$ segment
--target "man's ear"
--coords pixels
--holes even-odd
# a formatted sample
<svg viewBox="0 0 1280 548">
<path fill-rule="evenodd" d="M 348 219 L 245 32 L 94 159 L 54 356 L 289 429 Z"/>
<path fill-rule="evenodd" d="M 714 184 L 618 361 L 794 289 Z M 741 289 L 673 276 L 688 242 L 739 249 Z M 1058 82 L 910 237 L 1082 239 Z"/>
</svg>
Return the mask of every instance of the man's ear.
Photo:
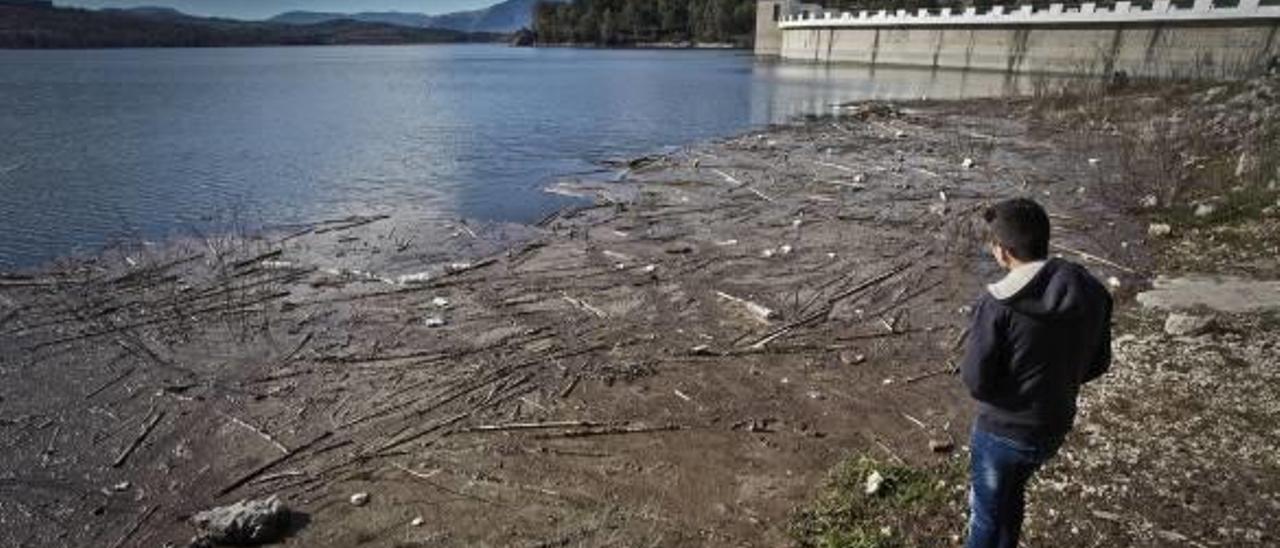
<svg viewBox="0 0 1280 548">
<path fill-rule="evenodd" d="M 1007 249 L 998 243 L 992 243 L 992 254 L 999 265 L 1003 268 L 1008 268 L 1009 266 L 1011 257 Z"/>
</svg>

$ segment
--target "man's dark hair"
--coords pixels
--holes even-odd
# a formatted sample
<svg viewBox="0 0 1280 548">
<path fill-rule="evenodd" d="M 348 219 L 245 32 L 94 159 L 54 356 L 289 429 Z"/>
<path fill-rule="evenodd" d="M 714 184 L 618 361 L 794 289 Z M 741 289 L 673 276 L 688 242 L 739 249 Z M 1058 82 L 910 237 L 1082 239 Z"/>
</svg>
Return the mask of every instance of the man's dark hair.
<svg viewBox="0 0 1280 548">
<path fill-rule="evenodd" d="M 1001 201 L 985 210 L 983 217 L 988 226 L 990 238 L 1004 248 L 1014 257 L 1020 261 L 1036 261 L 1046 259 L 1049 253 L 1050 223 L 1048 215 L 1042 207 L 1033 200 L 1022 198 Z"/>
</svg>

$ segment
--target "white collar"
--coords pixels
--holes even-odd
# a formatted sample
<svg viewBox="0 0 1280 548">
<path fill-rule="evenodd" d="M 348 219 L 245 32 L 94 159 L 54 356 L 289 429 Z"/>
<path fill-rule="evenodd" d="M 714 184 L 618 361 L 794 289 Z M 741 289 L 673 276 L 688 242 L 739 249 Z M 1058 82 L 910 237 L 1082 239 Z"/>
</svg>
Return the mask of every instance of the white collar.
<svg viewBox="0 0 1280 548">
<path fill-rule="evenodd" d="M 989 284 L 987 288 L 991 295 L 1000 300 L 1005 300 L 1013 296 L 1030 283 L 1048 261 L 1041 260 L 1022 264 L 1016 267 L 1006 274 L 1004 278 L 993 284 Z"/>
</svg>

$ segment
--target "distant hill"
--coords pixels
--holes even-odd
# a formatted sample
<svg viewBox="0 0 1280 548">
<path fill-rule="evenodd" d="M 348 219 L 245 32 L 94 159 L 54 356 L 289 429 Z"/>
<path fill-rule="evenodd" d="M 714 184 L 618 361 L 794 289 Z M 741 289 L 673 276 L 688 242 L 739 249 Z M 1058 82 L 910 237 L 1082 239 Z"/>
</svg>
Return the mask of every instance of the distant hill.
<svg viewBox="0 0 1280 548">
<path fill-rule="evenodd" d="M 325 12 L 291 11 L 270 18 L 267 22 L 274 23 L 296 25 L 310 25 L 346 19 L 361 22 L 386 24 L 416 28 L 426 28 L 436 26 L 431 24 L 433 18 L 424 14 L 396 12 L 366 12 L 351 14 Z"/>
<path fill-rule="evenodd" d="M 0 48 L 89 48 L 112 47 L 197 47 L 283 45 L 393 44 L 443 43 L 499 40 L 501 35 L 472 33 L 446 29 L 413 27 L 342 19 L 328 20 L 314 24 L 296 25 L 196 17 L 163 8 L 94 11 L 0 1 Z"/>
<path fill-rule="evenodd" d="M 343 19 L 420 28 L 437 28 L 468 32 L 509 33 L 532 26 L 532 16 L 535 5 L 541 0 L 507 0 L 483 9 L 451 13 L 434 16 L 414 13 L 392 12 L 366 12 L 350 14 L 298 11 L 284 13 L 268 20 L 273 23 L 294 24 L 314 24 Z"/>
</svg>

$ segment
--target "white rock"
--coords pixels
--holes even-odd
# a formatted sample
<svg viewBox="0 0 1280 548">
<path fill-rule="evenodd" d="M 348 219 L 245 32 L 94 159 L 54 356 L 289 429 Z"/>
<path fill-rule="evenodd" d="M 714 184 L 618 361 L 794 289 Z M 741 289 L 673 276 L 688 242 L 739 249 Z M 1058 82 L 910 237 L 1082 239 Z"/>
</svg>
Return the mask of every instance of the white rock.
<svg viewBox="0 0 1280 548">
<path fill-rule="evenodd" d="M 761 256 L 764 258 L 771 258 L 775 255 L 776 251 L 773 249 L 766 249 L 761 252 Z"/>
<path fill-rule="evenodd" d="M 1118 289 L 1122 286 L 1122 282 L 1119 278 L 1115 276 L 1111 276 L 1106 280 L 1108 286 L 1114 290 Z"/>
<path fill-rule="evenodd" d="M 1216 206 L 1210 203 L 1201 203 L 1195 208 L 1194 215 L 1197 217 L 1205 217 L 1213 214 L 1217 210 Z"/>
<path fill-rule="evenodd" d="M 936 203 L 930 205 L 928 209 L 929 213 L 940 216 L 945 216 L 948 210 L 947 203 Z"/>
<path fill-rule="evenodd" d="M 966 158 L 962 161 L 961 165 L 963 168 L 968 169 L 972 168 L 976 164 L 972 158 Z"/>
<path fill-rule="evenodd" d="M 1172 229 L 1171 225 L 1163 223 L 1151 223 L 1148 228 L 1148 235 L 1152 237 L 1161 237 L 1170 235 L 1172 233 Z"/>
<path fill-rule="evenodd" d="M 1164 328 L 1165 332 L 1172 336 L 1183 336 L 1190 337 L 1200 335 L 1208 332 L 1214 327 L 1215 319 L 1213 316 L 1197 316 L 1188 314 L 1174 313 L 1169 316 L 1166 320 Z"/>
<path fill-rule="evenodd" d="M 424 517 L 416 517 L 411 521 L 410 525 L 414 527 L 419 527 L 426 523 Z"/>
<path fill-rule="evenodd" d="M 1088 161 L 1089 165 L 1093 167 L 1097 167 L 1100 163 L 1100 159 L 1096 158 L 1089 158 Z"/>
<path fill-rule="evenodd" d="M 864 491 L 866 495 L 875 495 L 879 493 L 883 487 L 885 479 L 878 471 L 873 471 L 866 477 Z"/>
<path fill-rule="evenodd" d="M 447 322 L 444 318 L 436 316 L 428 317 L 424 320 L 424 325 L 429 328 L 437 328 L 445 326 Z"/>
<path fill-rule="evenodd" d="M 364 492 L 360 492 L 351 495 L 349 500 L 352 505 L 357 506 L 363 506 L 369 502 L 370 497 L 369 493 Z"/>
<path fill-rule="evenodd" d="M 1158 198 L 1154 195 L 1148 195 L 1144 197 L 1138 202 L 1141 208 L 1147 209 L 1151 209 L 1156 207 L 1160 204 Z"/>
<path fill-rule="evenodd" d="M 450 302 L 448 299 L 441 297 L 434 297 L 431 302 L 432 306 L 439 308 L 447 308 L 450 306 Z"/>
<path fill-rule="evenodd" d="M 431 282 L 431 275 L 427 272 L 422 272 L 418 273 L 410 274 L 399 276 L 396 280 L 398 284 L 403 285 L 421 284 Z"/>
<path fill-rule="evenodd" d="M 778 253 L 785 256 L 790 254 L 793 250 L 792 246 L 788 245 L 783 245 L 778 249 Z"/>
</svg>

